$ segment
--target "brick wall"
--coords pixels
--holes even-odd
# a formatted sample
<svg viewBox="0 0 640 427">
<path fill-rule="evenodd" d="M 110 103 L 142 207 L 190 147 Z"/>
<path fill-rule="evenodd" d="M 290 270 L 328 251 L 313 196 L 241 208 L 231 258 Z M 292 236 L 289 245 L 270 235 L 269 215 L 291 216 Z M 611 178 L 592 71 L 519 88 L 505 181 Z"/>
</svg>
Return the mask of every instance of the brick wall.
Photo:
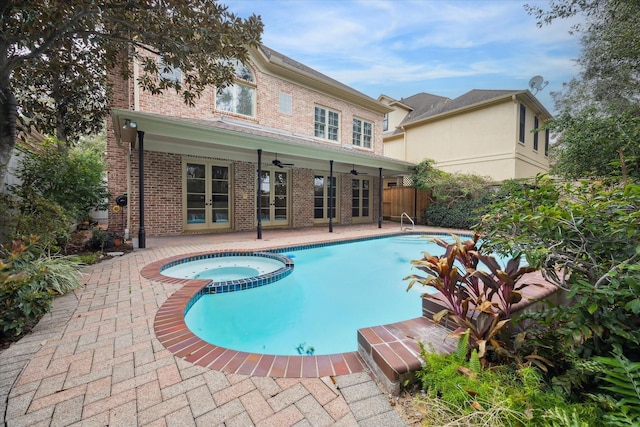
<svg viewBox="0 0 640 427">
<path fill-rule="evenodd" d="M 366 150 L 382 155 L 382 115 L 306 87 L 263 73 L 256 67 L 252 66 L 256 85 L 256 117 L 252 118 L 215 110 L 215 88 L 206 89 L 194 107 L 185 105 L 181 96 L 172 91 L 156 96 L 141 91 L 134 99 L 133 79 L 125 80 L 117 73 L 110 73 L 115 95 L 113 107 L 121 109 L 130 109 L 187 118 L 210 118 L 222 115 L 272 128 L 314 137 L 314 106 L 319 105 L 340 113 L 340 144 L 351 145 L 352 119 L 356 117 L 374 123 L 374 150 Z M 182 155 L 157 152 L 145 151 L 145 231 L 148 236 L 183 233 Z M 107 167 L 110 193 L 109 228 L 114 231 L 124 231 L 127 215 L 113 213 L 111 208 L 115 203 L 112 198 L 129 191 L 130 233 L 135 236 L 139 227 L 138 152 L 127 144 L 117 145 L 112 124 L 108 121 L 107 145 L 108 155 Z M 249 162 L 235 161 L 233 165 L 233 185 L 231 206 L 233 222 L 232 229 L 238 231 L 250 231 L 256 229 L 256 164 Z M 314 225 L 313 212 L 314 171 L 310 169 L 295 169 L 291 170 L 290 212 L 290 227 L 305 227 Z M 335 221 L 342 224 L 351 224 L 351 174 L 344 174 L 339 181 L 339 217 Z M 292 96 L 292 114 L 286 114 L 279 111 L 279 93 L 286 93 Z M 372 217 L 377 218 L 377 200 L 376 179 L 372 179 L 372 194 L 373 206 Z M 211 157 L 224 157 L 223 153 L 212 151 Z M 127 167 L 129 163 L 130 167 L 129 184 L 127 180 Z M 329 145 L 338 143 L 323 140 Z"/>
<path fill-rule="evenodd" d="M 144 155 L 145 229 L 146 235 L 151 236 L 158 235 L 179 234 L 183 232 L 182 205 L 182 170 L 181 156 L 175 154 L 145 151 Z M 129 198 L 131 211 L 131 232 L 136 236 L 139 228 L 139 185 L 138 150 L 133 150 L 133 159 L 131 167 L 131 177 L 132 183 Z"/>
<path fill-rule="evenodd" d="M 290 204 L 291 226 L 295 228 L 300 227 L 306 227 L 313 226 L 314 214 L 314 171 L 310 169 L 293 169 L 291 173 L 291 191 Z"/>
<path fill-rule="evenodd" d="M 247 162 L 235 162 L 233 166 L 234 192 L 233 208 L 234 226 L 235 230 L 240 231 L 248 231 L 256 229 L 256 206 L 257 184 L 257 168 L 255 164 Z"/>
</svg>

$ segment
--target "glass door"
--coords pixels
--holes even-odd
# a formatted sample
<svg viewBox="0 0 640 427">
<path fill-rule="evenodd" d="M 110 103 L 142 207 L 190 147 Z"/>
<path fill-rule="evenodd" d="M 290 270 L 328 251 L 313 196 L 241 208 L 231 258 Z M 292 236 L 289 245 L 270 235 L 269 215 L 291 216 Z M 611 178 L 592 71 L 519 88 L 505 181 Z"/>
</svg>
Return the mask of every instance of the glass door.
<svg viewBox="0 0 640 427">
<path fill-rule="evenodd" d="M 185 162 L 184 167 L 184 201 L 185 231 L 202 230 L 221 228 L 230 228 L 230 170 L 229 166 L 205 162 Z"/>
<path fill-rule="evenodd" d="M 277 170 L 262 170 L 261 181 L 261 207 L 259 213 L 263 225 L 287 225 L 289 221 L 288 218 L 289 205 L 288 188 L 288 172 Z"/>
<path fill-rule="evenodd" d="M 336 179 L 335 175 L 332 179 L 331 188 L 329 184 L 330 178 L 331 177 L 323 175 L 314 175 L 314 222 L 321 223 L 329 221 L 329 195 L 332 186 L 332 194 L 333 196 L 331 217 L 335 219 L 337 207 L 336 198 Z"/>
<path fill-rule="evenodd" d="M 365 178 L 354 178 L 352 181 L 352 220 L 355 222 L 360 222 L 357 220 L 370 220 L 370 180 Z"/>
</svg>

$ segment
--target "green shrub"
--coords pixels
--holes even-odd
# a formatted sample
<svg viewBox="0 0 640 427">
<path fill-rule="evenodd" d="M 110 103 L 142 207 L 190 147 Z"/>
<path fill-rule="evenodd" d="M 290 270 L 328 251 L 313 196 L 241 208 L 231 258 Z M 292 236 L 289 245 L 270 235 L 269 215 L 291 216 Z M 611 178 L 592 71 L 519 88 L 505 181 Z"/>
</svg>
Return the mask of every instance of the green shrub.
<svg viewBox="0 0 640 427">
<path fill-rule="evenodd" d="M 59 252 L 69 242 L 71 221 L 64 209 L 57 203 L 27 188 L 21 191 L 22 195 L 20 197 L 13 195 L 1 195 L 0 200 L 3 206 L 0 213 L 7 219 L 4 225 L 3 237 L 0 241 L 10 241 L 14 239 L 19 239 L 23 236 L 35 235 L 39 236 L 39 245 L 45 247 L 54 252 Z"/>
<path fill-rule="evenodd" d="M 431 226 L 460 229 L 471 229 L 479 223 L 486 211 L 486 207 L 490 202 L 491 199 L 488 193 L 480 197 L 473 199 L 461 199 L 452 205 L 444 204 L 434 201 L 424 210 L 422 220 L 423 223 Z"/>
<path fill-rule="evenodd" d="M 39 290 L 31 281 L 31 279 L 21 275 L 10 275 L 3 267 L 0 273 L 0 331 L 2 338 L 20 336 L 29 327 L 35 324 L 50 308 L 53 297 L 53 292 Z"/>
<path fill-rule="evenodd" d="M 80 285 L 80 276 L 77 263 L 63 257 L 51 257 L 38 245 L 36 236 L 29 239 L 15 240 L 10 244 L 0 245 L 0 331 L 3 337 L 13 337 L 21 335 L 28 327 L 34 324 L 49 310 L 54 294 L 64 294 Z"/>
<path fill-rule="evenodd" d="M 71 219 L 81 220 L 87 216 L 92 208 L 104 208 L 108 194 L 104 180 L 104 170 L 103 153 L 93 145 L 88 145 L 86 150 L 81 146 L 71 147 L 53 137 L 49 137 L 33 152 L 24 152 L 15 174 L 22 183 L 9 189 L 19 197 L 27 197 L 34 192 L 60 205 Z"/>
<path fill-rule="evenodd" d="M 423 425 L 433 426 L 452 425 L 479 426 L 532 426 L 549 425 L 546 417 L 551 413 L 559 411 L 571 411 L 576 419 L 585 425 L 596 425 L 600 412 L 596 404 L 571 404 L 561 395 L 548 388 L 543 381 L 539 371 L 532 367 L 517 368 L 506 366 L 493 367 L 489 369 L 480 369 L 472 354 L 470 362 L 460 358 L 460 352 L 445 355 L 428 352 L 421 344 L 421 356 L 426 364 L 417 374 L 425 394 L 417 399 L 417 405 L 424 405 L 424 414 Z M 464 343 L 458 347 L 465 347 Z"/>
<path fill-rule="evenodd" d="M 79 254 L 71 258 L 74 259 L 78 264 L 85 265 L 91 265 L 97 263 L 102 256 L 102 252 L 100 251 L 95 251 L 97 252 L 93 252 L 84 254 Z"/>
<path fill-rule="evenodd" d="M 603 392 L 593 398 L 605 403 L 608 410 L 603 419 L 611 426 L 635 426 L 640 425 L 640 362 L 632 362 L 623 355 L 618 347 L 614 352 L 612 357 L 599 357 L 594 359 L 598 366 L 599 379 L 603 382 L 599 389 Z"/>
<path fill-rule="evenodd" d="M 14 241 L 10 244 L 0 245 L 0 331 L 3 337 L 14 337 L 23 333 L 25 329 L 33 324 L 45 313 L 49 310 L 53 295 L 52 291 L 40 289 L 38 285 L 38 277 L 34 277 L 23 270 L 23 266 L 28 263 L 36 255 L 28 249 L 35 243 L 35 239 L 27 241 L 19 240 Z"/>
</svg>

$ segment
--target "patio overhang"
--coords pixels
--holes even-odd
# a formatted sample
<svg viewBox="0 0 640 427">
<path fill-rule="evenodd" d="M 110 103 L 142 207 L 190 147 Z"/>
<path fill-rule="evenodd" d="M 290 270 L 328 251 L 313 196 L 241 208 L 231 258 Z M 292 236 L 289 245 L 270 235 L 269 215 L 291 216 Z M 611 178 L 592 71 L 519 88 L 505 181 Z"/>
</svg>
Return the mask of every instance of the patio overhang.
<svg viewBox="0 0 640 427">
<path fill-rule="evenodd" d="M 282 162 L 294 163 L 296 168 L 327 169 L 330 159 L 334 162 L 335 173 L 347 173 L 354 168 L 363 173 L 378 175 L 381 169 L 383 176 L 394 176 L 412 174 L 415 164 L 385 157 L 354 148 L 350 145 L 344 144 L 322 142 L 312 137 L 222 117 L 206 119 L 188 119 L 121 109 L 111 109 L 111 115 L 117 142 L 125 147 L 132 142 L 125 140 L 122 130 L 126 120 L 135 121 L 138 131 L 144 131 L 144 150 L 187 155 L 220 157 L 222 150 L 225 159 L 240 161 L 256 162 L 256 150 L 261 149 L 263 153 L 263 163 L 269 163 L 277 156 Z"/>
</svg>

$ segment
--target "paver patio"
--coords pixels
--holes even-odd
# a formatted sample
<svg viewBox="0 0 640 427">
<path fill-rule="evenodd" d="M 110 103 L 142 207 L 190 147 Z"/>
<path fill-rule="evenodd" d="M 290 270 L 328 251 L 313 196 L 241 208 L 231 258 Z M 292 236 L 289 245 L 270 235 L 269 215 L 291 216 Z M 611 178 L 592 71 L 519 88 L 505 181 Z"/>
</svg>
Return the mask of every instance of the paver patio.
<svg viewBox="0 0 640 427">
<path fill-rule="evenodd" d="M 325 228 L 271 231 L 266 229 L 260 241 L 254 233 L 243 233 L 147 238 L 147 247 L 85 268 L 84 285 L 72 293 L 56 299 L 51 313 L 45 316 L 29 335 L 0 353 L 0 408 L 7 426 L 127 426 L 190 426 L 320 426 L 324 425 L 399 426 L 405 425 L 383 391 L 368 372 L 318 378 L 277 378 L 225 373 L 189 363 L 171 353 L 156 338 L 153 326 L 156 313 L 165 300 L 182 285 L 145 279 L 139 272 L 145 265 L 164 258 L 182 254 L 223 249 L 258 250 L 271 247 L 361 237 L 399 232 L 399 224 L 385 222 L 382 229 L 373 224 L 336 228 L 332 234 Z M 425 233 L 437 231 L 424 228 Z"/>
</svg>

